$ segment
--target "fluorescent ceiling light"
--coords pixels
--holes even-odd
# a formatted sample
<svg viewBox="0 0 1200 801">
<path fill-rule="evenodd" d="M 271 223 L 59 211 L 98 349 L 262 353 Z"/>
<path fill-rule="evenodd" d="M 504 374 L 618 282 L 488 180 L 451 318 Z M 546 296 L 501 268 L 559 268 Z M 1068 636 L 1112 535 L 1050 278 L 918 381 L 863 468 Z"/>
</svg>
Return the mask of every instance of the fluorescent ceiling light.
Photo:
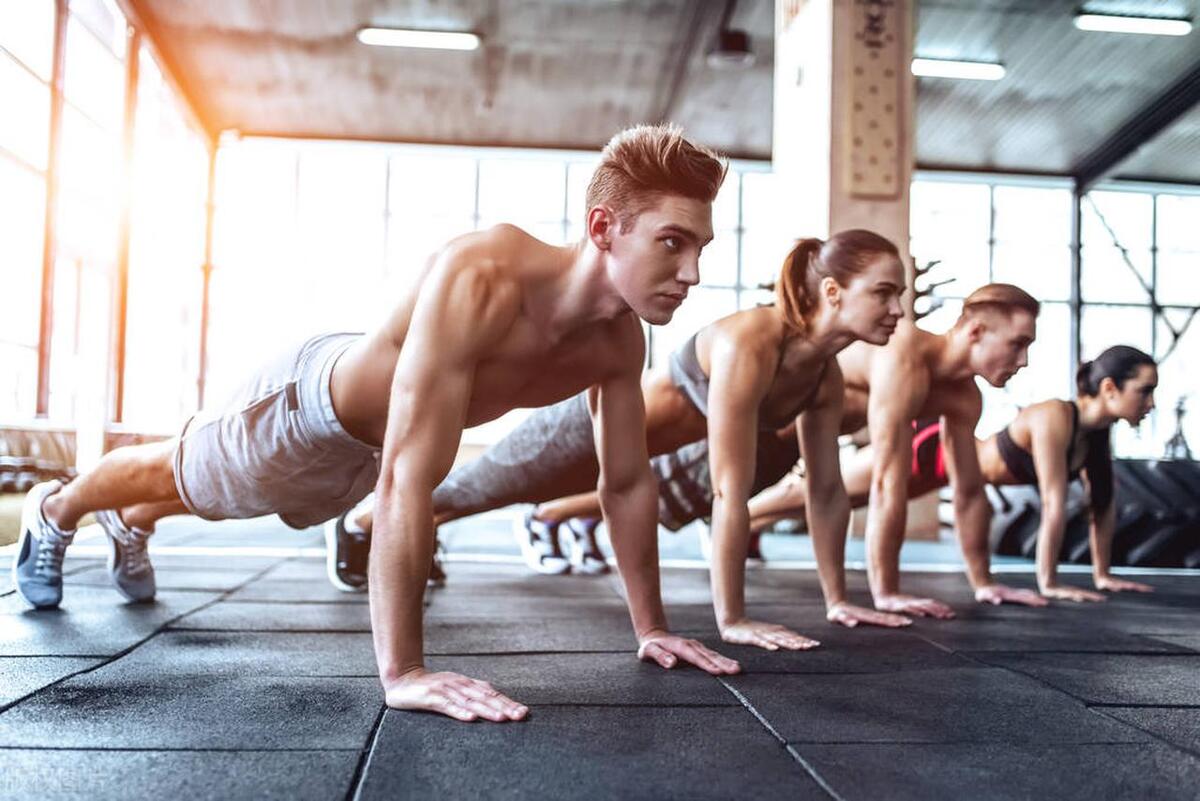
<svg viewBox="0 0 1200 801">
<path fill-rule="evenodd" d="M 1082 30 L 1108 32 L 1176 36 L 1184 36 L 1190 33 L 1192 29 L 1191 21 L 1187 19 L 1176 19 L 1080 13 L 1074 17 L 1074 25 Z"/>
<path fill-rule="evenodd" d="M 921 77 L 934 77 L 994 81 L 1002 79 L 1005 75 L 1004 65 L 997 63 L 916 58 L 912 60 L 911 70 L 913 75 Z"/>
<path fill-rule="evenodd" d="M 481 41 L 478 35 L 467 32 L 433 31 L 368 27 L 358 31 L 357 39 L 364 44 L 379 46 L 417 48 L 455 50 L 476 50 Z"/>
</svg>

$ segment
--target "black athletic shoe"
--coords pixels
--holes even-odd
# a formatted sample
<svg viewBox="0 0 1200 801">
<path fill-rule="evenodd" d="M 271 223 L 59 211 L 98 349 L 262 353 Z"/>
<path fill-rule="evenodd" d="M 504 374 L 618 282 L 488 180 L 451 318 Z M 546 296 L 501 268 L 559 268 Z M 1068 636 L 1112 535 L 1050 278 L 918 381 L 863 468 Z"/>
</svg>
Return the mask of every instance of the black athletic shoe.
<svg viewBox="0 0 1200 801">
<path fill-rule="evenodd" d="M 327 574 L 331 583 L 342 592 L 364 592 L 367 588 L 367 569 L 370 544 L 370 532 L 352 532 L 347 530 L 345 524 L 348 513 L 326 522 L 324 528 L 326 547 Z"/>
</svg>

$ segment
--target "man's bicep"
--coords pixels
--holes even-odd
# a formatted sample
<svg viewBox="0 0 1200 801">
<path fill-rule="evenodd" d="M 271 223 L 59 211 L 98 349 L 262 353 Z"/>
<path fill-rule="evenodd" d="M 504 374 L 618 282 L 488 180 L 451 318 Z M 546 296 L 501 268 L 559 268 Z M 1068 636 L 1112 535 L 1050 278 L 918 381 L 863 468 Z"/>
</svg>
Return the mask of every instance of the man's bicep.
<svg viewBox="0 0 1200 801">
<path fill-rule="evenodd" d="M 974 434 L 975 421 L 967 416 L 955 415 L 942 417 L 942 437 L 948 475 L 956 493 L 969 491 L 982 490 L 983 481 Z"/>
<path fill-rule="evenodd" d="M 631 370 L 625 370 L 606 379 L 596 387 L 593 427 L 597 454 L 602 481 L 609 487 L 623 486 L 632 481 L 647 467 L 649 458 L 646 445 L 645 412 L 639 373 Z"/>
</svg>

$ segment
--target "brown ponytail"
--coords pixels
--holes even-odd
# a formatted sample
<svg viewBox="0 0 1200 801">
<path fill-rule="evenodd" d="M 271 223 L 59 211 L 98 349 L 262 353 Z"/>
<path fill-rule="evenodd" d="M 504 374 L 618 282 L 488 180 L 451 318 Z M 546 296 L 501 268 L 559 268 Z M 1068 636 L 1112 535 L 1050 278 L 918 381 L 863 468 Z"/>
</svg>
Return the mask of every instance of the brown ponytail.
<svg viewBox="0 0 1200 801">
<path fill-rule="evenodd" d="M 899 251 L 891 240 L 861 228 L 838 232 L 827 241 L 814 238 L 800 239 L 786 257 L 774 288 L 777 304 L 788 326 L 801 333 L 807 331 L 808 321 L 817 305 L 820 280 L 828 276 L 844 287 L 876 257 L 886 254 L 899 259 Z"/>
<path fill-rule="evenodd" d="M 802 334 L 807 329 L 807 319 L 815 302 L 815 285 L 819 279 L 813 278 L 816 271 L 813 261 L 819 260 L 820 252 L 824 244 L 822 240 L 814 238 L 807 238 L 799 240 L 786 257 L 775 285 L 776 302 L 783 315 L 786 324 Z"/>
</svg>

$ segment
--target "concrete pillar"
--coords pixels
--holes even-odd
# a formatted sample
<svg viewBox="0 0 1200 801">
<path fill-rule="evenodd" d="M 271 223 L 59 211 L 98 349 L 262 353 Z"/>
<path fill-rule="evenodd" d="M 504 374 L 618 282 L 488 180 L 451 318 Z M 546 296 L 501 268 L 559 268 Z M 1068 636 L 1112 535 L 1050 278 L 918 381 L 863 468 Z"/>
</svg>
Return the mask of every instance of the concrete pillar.
<svg viewBox="0 0 1200 801">
<path fill-rule="evenodd" d="M 797 235 L 821 235 L 853 227 L 869 228 L 895 241 L 908 263 L 909 221 L 909 189 L 914 164 L 913 117 L 915 82 L 910 69 L 913 52 L 914 4 L 909 0 L 780 0 L 776 5 L 773 159 L 781 201 L 786 200 L 789 218 L 796 220 Z"/>
<path fill-rule="evenodd" d="M 911 74 L 916 8 L 912 0 L 778 0 L 776 7 L 773 160 L 779 202 L 785 206 L 796 236 L 822 236 L 847 228 L 867 228 L 888 237 L 898 246 L 907 269 L 910 290 L 914 281 L 909 248 L 909 200 L 914 161 L 914 130 L 915 80 Z M 910 537 L 936 539 L 938 530 L 936 496 L 909 505 L 908 532 Z M 866 516 L 856 511 L 851 528 L 860 536 Z M 905 299 L 910 313 L 914 292 L 908 292 Z"/>
</svg>

